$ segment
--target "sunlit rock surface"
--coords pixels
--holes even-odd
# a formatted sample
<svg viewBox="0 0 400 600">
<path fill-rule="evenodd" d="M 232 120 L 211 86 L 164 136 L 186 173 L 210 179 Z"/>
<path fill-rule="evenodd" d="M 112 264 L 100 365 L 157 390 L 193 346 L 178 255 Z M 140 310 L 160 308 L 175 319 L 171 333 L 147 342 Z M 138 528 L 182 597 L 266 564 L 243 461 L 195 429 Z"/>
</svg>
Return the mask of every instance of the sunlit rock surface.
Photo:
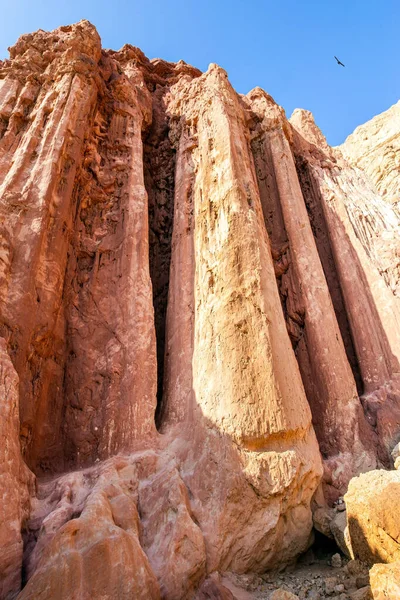
<svg viewBox="0 0 400 600">
<path fill-rule="evenodd" d="M 235 93 L 224 70 L 212 64 L 205 74 L 181 61 L 175 64 L 147 59 L 139 49 L 126 45 L 119 51 L 103 50 L 95 27 L 86 22 L 21 37 L 0 66 L 0 360 L 1 432 L 7 443 L 0 452 L 0 538 L 0 597 L 29 599 L 98 598 L 157 598 L 231 597 L 217 573 L 258 573 L 288 564 L 309 547 L 313 523 L 311 507 L 331 505 L 345 492 L 352 476 L 391 463 L 390 452 L 400 438 L 399 366 L 400 350 L 398 213 L 362 171 L 350 165 L 338 150 L 331 150 L 307 111 L 296 111 L 290 121 L 269 95 L 257 88 L 244 97 Z"/>
<path fill-rule="evenodd" d="M 400 471 L 390 471 L 378 470 L 363 474 L 351 481 L 348 491 L 345 496 L 348 527 L 352 551 L 355 557 L 372 566 L 376 562 L 388 563 L 400 561 L 400 529 L 398 516 L 400 485 Z"/>
<path fill-rule="evenodd" d="M 385 201 L 393 205 L 394 210 L 400 211 L 400 101 L 386 111 L 376 116 L 356 129 L 339 148 L 350 163 L 364 170 L 368 175 Z"/>
</svg>

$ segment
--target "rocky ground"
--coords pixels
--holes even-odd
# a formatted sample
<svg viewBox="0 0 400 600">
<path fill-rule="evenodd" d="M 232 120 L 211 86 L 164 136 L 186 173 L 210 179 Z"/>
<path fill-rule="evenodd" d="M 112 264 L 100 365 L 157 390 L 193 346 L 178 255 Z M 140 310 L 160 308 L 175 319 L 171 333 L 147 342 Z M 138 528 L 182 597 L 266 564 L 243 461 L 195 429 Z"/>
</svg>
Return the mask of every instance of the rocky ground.
<svg viewBox="0 0 400 600">
<path fill-rule="evenodd" d="M 237 600 L 339 600 L 367 600 L 372 597 L 369 585 L 369 571 L 367 566 L 357 560 L 350 560 L 337 553 L 324 553 L 319 550 L 316 554 L 310 549 L 296 565 L 278 573 L 260 576 L 228 574 L 222 578 L 222 582 L 233 594 Z"/>
</svg>

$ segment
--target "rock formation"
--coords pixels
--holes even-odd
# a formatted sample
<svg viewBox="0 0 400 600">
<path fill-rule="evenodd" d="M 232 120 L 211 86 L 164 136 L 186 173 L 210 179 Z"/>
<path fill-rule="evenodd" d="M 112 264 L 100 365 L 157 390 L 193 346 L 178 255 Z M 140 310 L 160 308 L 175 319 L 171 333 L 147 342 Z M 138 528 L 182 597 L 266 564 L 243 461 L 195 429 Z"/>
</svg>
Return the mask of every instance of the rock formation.
<svg viewBox="0 0 400 600">
<path fill-rule="evenodd" d="M 370 581 L 372 593 L 374 600 L 395 600 L 399 597 L 400 589 L 400 528 L 398 514 L 399 510 L 400 470 L 391 471 L 379 470 L 363 474 L 353 479 L 345 496 L 347 512 L 347 523 L 348 543 L 351 554 L 371 567 L 370 574 Z"/>
<path fill-rule="evenodd" d="M 371 588 L 374 600 L 397 600 L 400 596 L 400 562 L 394 562 L 396 563 L 384 564 L 378 564 L 374 565 L 370 572 Z"/>
<path fill-rule="evenodd" d="M 352 168 L 322 141 L 309 112 L 296 111 L 291 120 L 296 131 L 295 148 L 305 201 L 310 213 L 321 258 L 348 356 L 358 387 L 366 418 L 378 435 L 378 455 L 384 463 L 386 449 L 393 447 L 397 439 L 400 420 L 399 403 L 400 316 L 397 275 L 399 260 L 399 244 L 398 240 L 399 220 L 394 210 L 383 201 L 369 181 L 359 170 Z"/>
<path fill-rule="evenodd" d="M 7 353 L 5 341 L 0 338 L 0 401 L 1 411 L 0 428 L 2 444 L 0 451 L 0 491 L 1 497 L 0 544 L 0 598 L 13 597 L 19 592 L 23 551 L 22 528 L 24 522 L 29 518 L 30 506 L 30 496 L 34 491 L 34 478 L 24 463 L 21 456 L 19 442 L 18 391 L 18 377 Z"/>
<path fill-rule="evenodd" d="M 400 561 L 400 526 L 398 516 L 398 501 L 400 489 L 400 471 L 385 471 L 381 470 L 365 473 L 352 480 L 345 497 L 346 503 L 348 525 L 352 551 L 355 556 L 370 566 L 377 562 L 386 563 Z"/>
<path fill-rule="evenodd" d="M 400 169 L 400 101 L 386 111 L 376 116 L 366 123 L 358 127 L 339 148 L 350 163 L 365 171 L 385 201 L 392 205 L 395 210 L 399 211 L 400 185 L 399 173 Z"/>
<path fill-rule="evenodd" d="M 1 431 L 8 442 L 0 452 L 0 490 L 3 511 L 0 528 L 0 596 L 6 598 L 58 598 L 231 598 L 218 573 L 259 573 L 289 564 L 312 542 L 312 508 L 335 504 L 354 475 L 391 463 L 390 452 L 400 438 L 399 215 L 358 167 L 350 165 L 339 150 L 330 148 L 307 111 L 296 111 L 289 121 L 270 96 L 258 88 L 243 97 L 234 91 L 224 70 L 213 64 L 204 74 L 187 64 L 147 59 L 139 49 L 126 45 L 118 52 L 103 50 L 95 28 L 86 22 L 22 36 L 0 66 L 0 336 Z"/>
</svg>

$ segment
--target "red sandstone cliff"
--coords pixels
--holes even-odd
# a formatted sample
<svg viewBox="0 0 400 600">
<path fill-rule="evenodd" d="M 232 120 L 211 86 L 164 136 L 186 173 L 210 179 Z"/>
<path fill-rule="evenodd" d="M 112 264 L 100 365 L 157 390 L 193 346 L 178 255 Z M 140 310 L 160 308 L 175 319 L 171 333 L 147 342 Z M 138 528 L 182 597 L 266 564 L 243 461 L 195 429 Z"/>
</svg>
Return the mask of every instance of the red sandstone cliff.
<svg viewBox="0 0 400 600">
<path fill-rule="evenodd" d="M 7 442 L 0 451 L 2 518 L 0 524 L 0 596 L 6 598 L 192 598 L 207 576 L 216 571 L 259 572 L 288 563 L 309 547 L 313 506 L 326 500 L 330 504 L 344 493 L 351 476 L 389 462 L 390 450 L 400 436 L 400 322 L 398 298 L 399 216 L 359 168 L 351 166 L 338 150 L 331 149 L 307 112 L 297 110 L 289 121 L 269 95 L 257 88 L 244 97 L 234 91 L 224 70 L 213 64 L 204 74 L 182 62 L 149 61 L 138 49 L 127 45 L 118 52 L 103 50 L 95 28 L 86 22 L 21 37 L 0 67 L 0 374 L 1 432 Z"/>
</svg>

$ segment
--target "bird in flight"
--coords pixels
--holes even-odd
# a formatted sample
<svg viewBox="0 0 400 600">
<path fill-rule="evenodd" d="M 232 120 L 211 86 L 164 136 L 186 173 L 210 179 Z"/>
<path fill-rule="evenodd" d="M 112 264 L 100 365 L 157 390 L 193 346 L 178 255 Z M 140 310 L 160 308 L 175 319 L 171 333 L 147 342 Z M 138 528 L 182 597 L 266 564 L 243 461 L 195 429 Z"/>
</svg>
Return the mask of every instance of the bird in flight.
<svg viewBox="0 0 400 600">
<path fill-rule="evenodd" d="M 341 66 L 345 67 L 345 66 L 335 55 L 334 57 L 336 60 L 339 66 L 340 64 Z"/>
</svg>

